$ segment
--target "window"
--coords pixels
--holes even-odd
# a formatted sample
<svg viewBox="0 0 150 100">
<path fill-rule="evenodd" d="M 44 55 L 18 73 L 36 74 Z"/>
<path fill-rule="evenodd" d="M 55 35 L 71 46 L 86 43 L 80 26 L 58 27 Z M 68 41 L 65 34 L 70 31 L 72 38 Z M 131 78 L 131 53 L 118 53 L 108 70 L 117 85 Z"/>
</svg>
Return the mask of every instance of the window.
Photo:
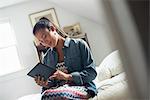
<svg viewBox="0 0 150 100">
<path fill-rule="evenodd" d="M 17 47 L 15 38 L 13 32 L 13 31 L 11 27 L 10 23 L 8 19 L 3 19 L 5 20 L 0 20 L 0 76 L 5 75 L 9 73 L 10 73 L 20 70 L 21 68 L 18 55 L 16 45 Z"/>
</svg>

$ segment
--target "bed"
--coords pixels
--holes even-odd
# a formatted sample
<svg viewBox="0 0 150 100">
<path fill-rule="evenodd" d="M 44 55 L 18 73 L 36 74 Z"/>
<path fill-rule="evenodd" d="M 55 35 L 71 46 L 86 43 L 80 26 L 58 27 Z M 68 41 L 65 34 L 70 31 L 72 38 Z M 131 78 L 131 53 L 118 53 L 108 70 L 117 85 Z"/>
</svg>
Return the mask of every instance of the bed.
<svg viewBox="0 0 150 100">
<path fill-rule="evenodd" d="M 16 100 L 41 100 L 41 94 L 39 93 L 35 94 L 32 94 L 21 97 Z"/>
<path fill-rule="evenodd" d="M 128 86 L 127 82 L 126 75 L 122 67 L 123 67 L 123 65 L 120 58 L 119 51 L 117 50 L 111 53 L 107 56 L 105 58 L 101 63 L 100 65 L 96 67 L 96 70 L 98 74 L 95 80 L 94 81 L 98 90 L 98 95 L 93 98 L 89 99 L 90 100 L 128 100 Z M 17 100 L 41 100 L 41 94 L 39 93 L 40 94 L 36 93 L 38 94 L 33 94 L 25 96 L 22 97 Z"/>
</svg>

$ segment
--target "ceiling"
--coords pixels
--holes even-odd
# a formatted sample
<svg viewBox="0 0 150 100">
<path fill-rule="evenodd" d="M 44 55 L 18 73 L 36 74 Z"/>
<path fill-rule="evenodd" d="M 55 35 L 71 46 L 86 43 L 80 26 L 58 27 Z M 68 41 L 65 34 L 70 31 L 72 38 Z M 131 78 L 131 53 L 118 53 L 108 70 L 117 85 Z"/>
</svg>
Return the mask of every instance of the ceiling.
<svg viewBox="0 0 150 100">
<path fill-rule="evenodd" d="M 7 7 L 15 4 L 22 3 L 23 2 L 28 1 L 30 0 L 0 0 L 0 8 Z"/>
<path fill-rule="evenodd" d="M 99 2 L 103 0 L 47 0 L 54 3 L 61 7 L 71 11 L 81 16 L 87 17 L 87 18 L 92 20 L 96 22 L 100 22 L 101 16 L 102 18 L 104 14 L 103 14 L 101 2 Z"/>
<path fill-rule="evenodd" d="M 87 17 L 87 18 L 92 20 L 96 22 L 100 22 L 100 17 L 102 17 L 103 13 L 101 9 L 100 11 L 100 2 L 98 2 L 102 0 L 46 0 L 53 3 L 56 5 L 61 7 L 62 8 L 67 9 L 67 10 L 77 14 L 81 16 Z M 22 3 L 26 1 L 30 1 L 28 0 L 0 0 L 0 8 L 7 7 L 15 4 Z"/>
</svg>

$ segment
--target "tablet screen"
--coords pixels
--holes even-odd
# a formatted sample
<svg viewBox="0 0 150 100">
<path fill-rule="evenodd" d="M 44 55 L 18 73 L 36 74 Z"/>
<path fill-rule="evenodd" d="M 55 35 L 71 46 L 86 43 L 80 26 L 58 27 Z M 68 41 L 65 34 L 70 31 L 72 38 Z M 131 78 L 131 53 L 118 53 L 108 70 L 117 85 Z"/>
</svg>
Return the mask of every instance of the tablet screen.
<svg viewBox="0 0 150 100">
<path fill-rule="evenodd" d="M 44 77 L 45 81 L 46 80 L 57 70 L 55 68 L 45 65 L 41 63 L 39 63 L 26 75 L 28 75 L 34 78 L 36 75 L 41 75 L 39 76 Z"/>
</svg>

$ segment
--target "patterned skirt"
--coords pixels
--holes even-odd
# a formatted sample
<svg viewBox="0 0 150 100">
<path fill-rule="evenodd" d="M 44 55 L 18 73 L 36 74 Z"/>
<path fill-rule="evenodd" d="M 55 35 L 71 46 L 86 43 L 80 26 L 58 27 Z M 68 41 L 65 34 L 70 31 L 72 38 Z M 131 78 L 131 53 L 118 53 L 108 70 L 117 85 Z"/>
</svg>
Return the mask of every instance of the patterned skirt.
<svg viewBox="0 0 150 100">
<path fill-rule="evenodd" d="M 85 87 L 81 86 L 72 86 L 64 85 L 62 86 L 61 86 L 55 89 L 51 89 L 45 90 L 42 94 L 42 100 L 88 100 L 87 91 L 87 89 Z"/>
</svg>

